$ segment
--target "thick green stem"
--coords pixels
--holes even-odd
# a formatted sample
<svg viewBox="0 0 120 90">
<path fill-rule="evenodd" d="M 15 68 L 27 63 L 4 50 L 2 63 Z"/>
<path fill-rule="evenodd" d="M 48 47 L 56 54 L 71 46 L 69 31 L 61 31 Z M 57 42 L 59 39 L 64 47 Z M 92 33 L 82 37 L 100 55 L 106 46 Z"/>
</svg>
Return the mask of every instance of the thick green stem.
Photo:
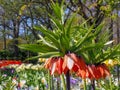
<svg viewBox="0 0 120 90">
<path fill-rule="evenodd" d="M 91 90 L 95 90 L 95 80 L 91 80 Z"/>
<path fill-rule="evenodd" d="M 86 79 L 84 79 L 84 90 L 87 90 L 86 83 Z"/>
<path fill-rule="evenodd" d="M 119 77 L 120 73 L 119 70 L 119 66 L 117 64 L 117 71 L 118 83 L 119 86 L 120 82 L 119 84 L 120 81 Z"/>
<path fill-rule="evenodd" d="M 109 80 L 110 90 L 112 90 L 112 79 L 110 75 Z"/>
<path fill-rule="evenodd" d="M 70 75 L 69 71 L 67 71 L 66 76 L 67 89 L 65 90 L 70 90 Z"/>
<path fill-rule="evenodd" d="M 65 81 L 63 73 L 60 77 L 62 82 L 63 90 L 66 90 L 66 86 Z"/>
<path fill-rule="evenodd" d="M 51 87 L 51 80 L 50 71 L 48 69 L 48 90 L 52 90 Z"/>
<path fill-rule="evenodd" d="M 57 84 L 56 87 L 57 85 L 56 90 L 62 90 L 60 88 L 60 84 L 59 80 L 57 80 Z"/>
<path fill-rule="evenodd" d="M 53 80 L 54 76 L 51 76 L 51 89 L 54 90 L 54 81 Z"/>
</svg>

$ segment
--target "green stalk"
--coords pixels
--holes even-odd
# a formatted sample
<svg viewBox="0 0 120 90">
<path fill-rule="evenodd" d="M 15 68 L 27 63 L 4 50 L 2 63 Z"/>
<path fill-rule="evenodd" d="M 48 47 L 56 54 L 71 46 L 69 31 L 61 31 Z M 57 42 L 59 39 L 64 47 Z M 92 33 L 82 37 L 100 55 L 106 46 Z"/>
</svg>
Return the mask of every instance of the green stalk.
<svg viewBox="0 0 120 90">
<path fill-rule="evenodd" d="M 119 86 L 120 82 L 119 84 L 120 81 L 119 77 L 120 73 L 119 70 L 119 66 L 117 64 L 117 71 L 118 83 Z"/>
<path fill-rule="evenodd" d="M 68 70 L 66 74 L 66 79 L 67 89 L 65 90 L 70 90 L 70 74 Z"/>
<path fill-rule="evenodd" d="M 112 90 L 112 79 L 110 75 L 109 80 L 110 90 Z"/>
<path fill-rule="evenodd" d="M 57 85 L 56 90 L 61 90 L 60 86 L 61 87 L 58 79 L 56 83 L 57 83 L 56 87 Z"/>
<path fill-rule="evenodd" d="M 51 80 L 50 71 L 48 69 L 48 90 L 52 90 L 51 87 Z"/>
<path fill-rule="evenodd" d="M 91 80 L 91 90 L 96 90 L 95 87 L 95 80 Z"/>
<path fill-rule="evenodd" d="M 63 90 L 66 90 L 66 86 L 64 76 L 64 74 L 60 75 L 60 77 L 62 82 Z"/>
<path fill-rule="evenodd" d="M 86 79 L 84 79 L 84 90 L 87 90 L 86 83 Z"/>
<path fill-rule="evenodd" d="M 51 89 L 54 90 L 54 81 L 53 80 L 54 76 L 51 76 Z"/>
</svg>

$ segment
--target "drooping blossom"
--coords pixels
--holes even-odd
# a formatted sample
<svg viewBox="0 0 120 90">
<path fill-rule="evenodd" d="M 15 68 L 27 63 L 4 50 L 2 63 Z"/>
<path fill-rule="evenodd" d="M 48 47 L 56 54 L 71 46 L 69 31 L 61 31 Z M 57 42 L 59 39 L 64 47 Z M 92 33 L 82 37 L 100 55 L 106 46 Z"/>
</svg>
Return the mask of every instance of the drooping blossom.
<svg viewBox="0 0 120 90">
<path fill-rule="evenodd" d="M 71 54 L 66 54 L 63 58 L 61 57 L 54 57 L 50 58 L 47 60 L 46 60 L 45 64 L 45 68 L 49 69 L 51 74 L 52 75 L 56 73 L 59 74 L 59 75 L 63 73 L 66 74 L 68 70 L 69 71 L 78 72 L 78 69 L 79 71 L 80 69 L 79 74 L 81 74 L 82 78 L 85 78 L 86 74 L 87 66 L 82 58 L 73 53 L 69 53 Z"/>
<path fill-rule="evenodd" d="M 94 64 L 90 65 L 88 65 L 88 78 L 91 79 L 97 79 L 101 78 L 101 73 L 100 72 Z"/>
<path fill-rule="evenodd" d="M 108 68 L 105 64 L 101 64 L 97 65 L 91 64 L 93 65 L 87 65 L 86 76 L 83 78 L 96 79 L 97 80 L 101 78 L 106 78 L 104 77 L 110 76 L 110 72 Z M 83 77 L 82 78 L 80 72 L 79 74 L 80 70 L 79 69 L 77 75 L 81 77 L 82 79 Z"/>
<path fill-rule="evenodd" d="M 69 53 L 71 54 L 67 54 L 64 56 L 63 69 L 63 73 L 64 71 L 65 75 L 68 70 L 73 70 L 71 71 L 77 72 L 79 70 L 81 71 L 79 72 L 83 78 L 86 72 L 87 67 L 83 59 L 75 54 L 73 53 Z"/>
<path fill-rule="evenodd" d="M 45 63 L 45 68 L 49 69 L 52 76 L 54 73 L 61 75 L 59 74 L 62 74 L 62 69 L 63 61 L 62 57 L 51 57 L 53 58 L 49 58 Z"/>
<path fill-rule="evenodd" d="M 110 75 L 110 72 L 108 68 L 104 63 L 102 64 L 97 65 L 91 64 L 86 64 L 83 58 L 79 56 L 77 56 L 77 55 L 73 53 L 68 53 L 70 54 L 66 54 L 63 58 L 61 57 L 54 57 L 50 58 L 47 60 L 46 60 L 45 64 L 45 68 L 49 69 L 52 76 L 54 74 L 59 74 L 59 75 L 63 73 L 65 74 L 68 72 L 66 71 L 71 71 L 75 72 L 77 76 L 79 76 L 83 79 L 89 78 L 90 79 L 96 79 L 105 78 L 105 77 Z"/>
</svg>

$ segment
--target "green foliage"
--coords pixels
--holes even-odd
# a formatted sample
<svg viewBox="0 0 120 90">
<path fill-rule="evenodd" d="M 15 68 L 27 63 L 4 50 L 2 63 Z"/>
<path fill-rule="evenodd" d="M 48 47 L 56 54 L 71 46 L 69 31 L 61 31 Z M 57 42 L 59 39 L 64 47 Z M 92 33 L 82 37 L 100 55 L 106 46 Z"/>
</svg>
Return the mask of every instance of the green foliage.
<svg viewBox="0 0 120 90">
<path fill-rule="evenodd" d="M 74 25 L 74 20 L 76 15 L 77 15 L 76 13 L 70 16 L 65 23 L 65 9 L 64 5 L 52 2 L 52 8 L 55 15 L 56 16 L 50 16 L 52 22 L 55 27 L 54 26 L 53 30 L 49 30 L 47 27 L 40 25 L 42 26 L 35 26 L 34 29 L 38 30 L 42 33 L 39 35 L 40 39 L 39 41 L 38 39 L 38 44 L 34 44 L 30 45 L 31 44 L 25 45 L 20 45 L 19 47 L 23 49 L 39 52 L 39 55 L 36 57 L 42 57 L 47 58 L 55 56 L 63 56 L 66 54 L 71 52 L 84 57 L 86 61 L 86 63 L 92 63 L 96 64 L 100 63 L 105 60 L 109 58 L 113 58 L 117 57 L 117 56 L 120 51 L 118 51 L 119 46 L 111 47 L 110 48 L 113 49 L 109 51 L 108 47 L 109 47 L 109 44 L 105 44 L 109 42 L 109 36 L 107 32 L 105 30 L 104 33 L 101 33 L 102 29 L 103 31 L 104 23 L 99 25 L 98 27 L 94 28 L 95 23 L 91 26 L 88 26 L 86 21 L 79 25 Z M 110 45 L 112 43 L 111 41 Z"/>
<path fill-rule="evenodd" d="M 24 50 L 20 50 L 17 58 L 14 56 L 14 52 L 11 50 L 1 50 L 0 53 L 0 58 L 1 60 L 5 60 L 10 59 L 11 60 L 12 59 L 13 60 L 14 59 L 23 61 L 27 58 L 31 56 L 36 56 L 37 54 L 38 53 Z M 38 60 L 36 58 L 32 60 L 35 60 L 30 62 L 34 63 Z"/>
<path fill-rule="evenodd" d="M 5 59 L 5 58 L 10 56 L 10 52 L 6 50 L 1 50 L 0 53 L 0 59 Z"/>
</svg>

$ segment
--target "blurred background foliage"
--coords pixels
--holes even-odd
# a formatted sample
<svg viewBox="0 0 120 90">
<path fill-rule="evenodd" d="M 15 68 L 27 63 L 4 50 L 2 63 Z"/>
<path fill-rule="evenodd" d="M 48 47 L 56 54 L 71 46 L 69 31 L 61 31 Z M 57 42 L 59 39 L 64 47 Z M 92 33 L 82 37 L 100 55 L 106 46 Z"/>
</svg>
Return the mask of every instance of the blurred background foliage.
<svg viewBox="0 0 120 90">
<path fill-rule="evenodd" d="M 23 60 L 27 58 L 38 54 L 36 53 L 24 50 L 20 50 L 17 46 L 19 45 L 17 44 L 23 44 L 23 43 L 27 44 L 31 44 L 34 43 L 39 39 L 38 34 L 38 33 L 41 34 L 41 32 L 40 31 L 36 31 L 33 27 L 36 25 L 43 25 L 47 27 L 48 29 L 53 30 L 55 27 L 51 22 L 49 14 L 54 15 L 51 4 L 51 0 L 7 0 L 0 0 L 0 59 L 19 59 Z M 82 23 L 86 20 L 87 20 L 87 25 L 90 26 L 94 24 L 94 29 L 95 29 L 104 21 L 105 21 L 105 25 L 104 27 L 110 36 L 111 35 L 109 39 L 112 40 L 114 40 L 114 45 L 118 44 L 120 41 L 120 21 L 119 23 L 120 17 L 120 2 L 119 0 L 113 1 L 115 0 L 65 0 L 64 4 L 65 10 L 65 21 L 72 17 L 70 16 L 73 14 L 77 11 L 77 15 L 75 18 L 74 23 L 78 25 Z M 53 0 L 54 2 L 59 1 L 57 2 L 61 3 L 61 0 Z M 104 33 L 104 31 L 100 32 L 103 33 Z"/>
</svg>

